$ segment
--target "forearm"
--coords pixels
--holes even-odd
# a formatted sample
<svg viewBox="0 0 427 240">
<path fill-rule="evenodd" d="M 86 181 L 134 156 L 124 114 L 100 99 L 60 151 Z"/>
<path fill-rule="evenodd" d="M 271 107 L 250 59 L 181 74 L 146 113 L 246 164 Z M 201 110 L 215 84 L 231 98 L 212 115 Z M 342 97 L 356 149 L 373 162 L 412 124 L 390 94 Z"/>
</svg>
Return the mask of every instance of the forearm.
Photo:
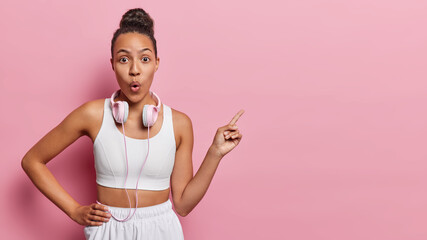
<svg viewBox="0 0 427 240">
<path fill-rule="evenodd" d="M 28 159 L 22 159 L 22 166 L 24 170 L 36 187 L 51 201 L 70 217 L 73 212 L 80 204 L 73 199 L 58 182 L 50 171 L 45 164 L 36 161 L 32 161 Z"/>
<path fill-rule="evenodd" d="M 200 167 L 195 175 L 186 187 L 182 195 L 180 202 L 180 210 L 184 216 L 191 212 L 193 208 L 197 205 L 206 193 L 220 162 L 222 158 L 218 155 L 216 150 L 212 147 L 210 147 Z"/>
</svg>

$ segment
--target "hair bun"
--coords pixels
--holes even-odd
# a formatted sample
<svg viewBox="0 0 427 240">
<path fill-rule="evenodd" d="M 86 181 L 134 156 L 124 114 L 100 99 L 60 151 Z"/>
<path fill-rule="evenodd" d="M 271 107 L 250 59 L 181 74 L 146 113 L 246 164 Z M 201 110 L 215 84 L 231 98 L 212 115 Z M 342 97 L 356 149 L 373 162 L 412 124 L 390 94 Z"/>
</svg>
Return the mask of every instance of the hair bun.
<svg viewBox="0 0 427 240">
<path fill-rule="evenodd" d="M 149 32 L 150 34 L 154 35 L 154 31 L 153 26 L 154 24 L 152 19 L 149 14 L 142 9 L 140 8 L 135 8 L 127 11 L 122 17 L 122 18 L 120 22 L 120 28 L 142 28 Z"/>
</svg>

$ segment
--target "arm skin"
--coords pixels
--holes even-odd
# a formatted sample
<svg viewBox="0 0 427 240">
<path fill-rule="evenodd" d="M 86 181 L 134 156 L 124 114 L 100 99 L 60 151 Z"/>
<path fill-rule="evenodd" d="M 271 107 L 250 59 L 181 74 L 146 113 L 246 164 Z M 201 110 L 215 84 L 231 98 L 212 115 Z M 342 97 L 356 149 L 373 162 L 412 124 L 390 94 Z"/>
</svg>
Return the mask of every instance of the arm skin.
<svg viewBox="0 0 427 240">
<path fill-rule="evenodd" d="M 191 121 L 189 117 L 182 113 L 178 114 L 176 127 L 179 129 L 180 143 L 177 149 L 175 157 L 175 163 L 171 178 L 172 193 L 175 209 L 179 215 L 184 217 L 188 215 L 200 201 L 205 194 L 211 182 L 221 160 L 225 155 L 238 145 L 242 137 L 235 123 L 244 112 L 242 109 L 232 120 L 229 124 L 218 128 L 212 144 L 209 148 L 205 157 L 198 171 L 193 177 L 192 159 L 193 141 L 193 130 Z"/>
<path fill-rule="evenodd" d="M 105 211 L 105 207 L 98 204 L 92 204 L 89 206 L 82 206 L 66 192 L 46 166 L 47 163 L 80 137 L 87 134 L 90 124 L 94 122 L 94 118 L 97 114 L 95 104 L 99 104 L 95 100 L 84 104 L 72 112 L 57 126 L 48 133 L 33 146 L 26 154 L 23 158 L 21 163 L 22 167 L 31 180 L 40 191 L 51 201 L 76 222 L 82 225 L 102 225 L 102 221 L 108 221 L 110 216 Z"/>
</svg>

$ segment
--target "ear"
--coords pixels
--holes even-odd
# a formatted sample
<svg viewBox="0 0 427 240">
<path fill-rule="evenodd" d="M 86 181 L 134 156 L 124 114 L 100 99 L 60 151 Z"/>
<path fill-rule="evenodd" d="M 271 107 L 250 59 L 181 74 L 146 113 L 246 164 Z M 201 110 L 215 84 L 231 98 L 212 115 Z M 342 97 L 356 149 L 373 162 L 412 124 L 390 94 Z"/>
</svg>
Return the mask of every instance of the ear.
<svg viewBox="0 0 427 240">
<path fill-rule="evenodd" d="M 155 70 L 156 72 L 159 66 L 160 59 L 161 58 L 157 57 L 156 62 L 156 68 Z"/>
<path fill-rule="evenodd" d="M 110 61 L 113 71 L 114 71 L 113 59 L 111 58 L 110 57 Z"/>
</svg>

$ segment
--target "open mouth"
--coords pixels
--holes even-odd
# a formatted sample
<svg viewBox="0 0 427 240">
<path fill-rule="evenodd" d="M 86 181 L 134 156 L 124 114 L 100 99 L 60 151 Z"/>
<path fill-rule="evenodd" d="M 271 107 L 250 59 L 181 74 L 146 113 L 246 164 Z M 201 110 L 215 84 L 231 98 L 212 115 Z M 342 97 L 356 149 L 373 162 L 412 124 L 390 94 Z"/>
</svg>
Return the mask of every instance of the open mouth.
<svg viewBox="0 0 427 240">
<path fill-rule="evenodd" d="M 129 85 L 131 86 L 131 90 L 135 92 L 139 90 L 140 88 L 140 84 L 137 82 L 133 82 Z"/>
</svg>

